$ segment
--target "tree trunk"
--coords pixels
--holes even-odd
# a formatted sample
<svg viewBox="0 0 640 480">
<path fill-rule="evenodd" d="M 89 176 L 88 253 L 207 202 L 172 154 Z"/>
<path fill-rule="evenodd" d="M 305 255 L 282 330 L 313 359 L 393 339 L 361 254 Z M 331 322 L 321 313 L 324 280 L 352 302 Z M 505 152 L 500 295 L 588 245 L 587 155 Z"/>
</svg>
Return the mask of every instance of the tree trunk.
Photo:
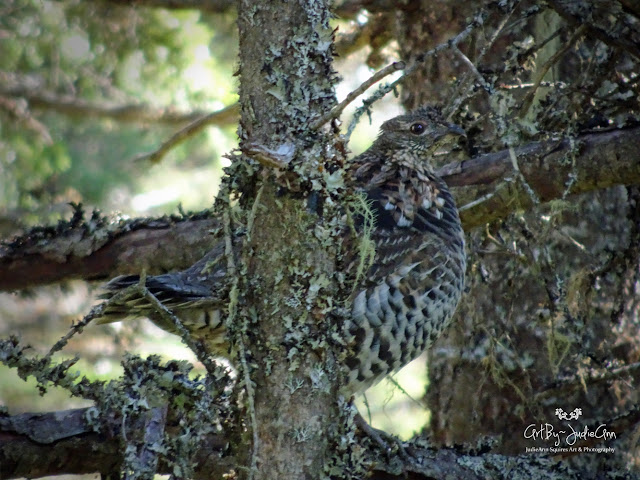
<svg viewBox="0 0 640 480">
<path fill-rule="evenodd" d="M 232 305 L 233 324 L 242 326 L 231 333 L 239 357 L 240 377 L 247 388 L 247 419 L 249 436 L 246 443 L 247 470 L 240 472 L 249 479 L 259 471 L 259 478 L 297 479 L 318 477 L 329 463 L 331 437 L 339 413 L 336 398 L 336 367 L 328 342 L 330 329 L 324 314 L 328 310 L 326 294 L 331 292 L 335 253 L 331 242 L 320 234 L 324 221 L 307 208 L 307 198 L 293 191 L 300 188 L 278 179 L 267 167 L 258 173 L 256 161 L 244 155 L 235 157 L 236 183 L 241 186 L 241 204 L 247 211 L 248 241 L 237 270 L 239 274 L 237 312 Z M 328 159 L 323 156 L 334 149 L 335 138 L 325 134 L 310 132 L 307 125 L 334 104 L 331 41 L 328 5 L 324 2 L 253 2 L 244 0 L 238 2 L 240 41 L 240 60 L 241 146 L 290 153 L 290 165 L 305 182 L 340 158 Z"/>
</svg>

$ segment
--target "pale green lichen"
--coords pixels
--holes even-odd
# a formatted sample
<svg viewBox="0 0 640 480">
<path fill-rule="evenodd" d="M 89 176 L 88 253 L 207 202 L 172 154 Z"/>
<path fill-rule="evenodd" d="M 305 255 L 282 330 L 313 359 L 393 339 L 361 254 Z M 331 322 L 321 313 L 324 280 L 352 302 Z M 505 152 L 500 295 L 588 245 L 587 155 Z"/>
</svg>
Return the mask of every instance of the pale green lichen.
<svg viewBox="0 0 640 480">
<path fill-rule="evenodd" d="M 296 443 L 302 443 L 307 441 L 312 438 L 313 434 L 313 430 L 307 425 L 303 425 L 303 426 L 295 428 L 292 433 L 293 438 Z"/>
<path fill-rule="evenodd" d="M 371 237 L 373 231 L 376 223 L 376 218 L 369 202 L 364 194 L 356 193 L 351 197 L 347 207 L 349 222 L 357 243 L 358 261 L 356 268 L 355 278 L 353 284 L 353 288 L 356 288 L 362 281 L 366 272 L 373 263 L 376 251 L 374 242 Z M 355 223 L 356 219 L 361 219 L 360 231 L 356 234 Z"/>
<path fill-rule="evenodd" d="M 288 389 L 289 391 L 292 395 L 304 385 L 304 381 L 299 378 L 295 377 L 291 377 L 286 381 L 285 385 Z"/>
<path fill-rule="evenodd" d="M 127 472 L 130 478 L 145 478 L 154 473 L 158 462 L 152 456 L 161 455 L 187 476 L 192 476 L 194 464 L 192 459 L 208 435 L 221 432 L 233 416 L 234 406 L 230 403 L 232 382 L 225 367 L 219 365 L 213 373 L 204 378 L 191 375 L 193 366 L 184 361 L 171 361 L 163 364 L 159 357 L 152 355 L 145 359 L 129 354 L 123 361 L 124 373 L 121 378 L 107 382 L 92 382 L 68 370 L 76 363 L 73 359 L 56 363 L 50 358 L 27 357 L 25 350 L 16 337 L 0 341 L 0 361 L 16 369 L 22 378 L 34 377 L 42 394 L 52 385 L 64 388 L 73 395 L 93 400 L 96 404 L 85 411 L 85 422 L 93 431 L 107 433 L 117 427 L 120 431 L 124 455 L 123 472 Z M 152 410 L 157 408 L 167 408 L 171 416 L 177 419 L 178 433 L 170 436 L 166 433 L 160 438 L 145 437 L 145 430 L 141 427 Z M 154 452 L 151 457 L 142 455 L 143 451 Z"/>
</svg>

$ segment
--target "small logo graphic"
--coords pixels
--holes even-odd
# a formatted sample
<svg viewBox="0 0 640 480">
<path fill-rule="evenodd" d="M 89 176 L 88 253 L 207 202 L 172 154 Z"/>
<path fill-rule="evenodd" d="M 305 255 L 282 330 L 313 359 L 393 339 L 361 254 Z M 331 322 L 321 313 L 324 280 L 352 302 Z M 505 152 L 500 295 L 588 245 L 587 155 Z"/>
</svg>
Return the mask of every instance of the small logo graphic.
<svg viewBox="0 0 640 480">
<path fill-rule="evenodd" d="M 563 425 L 553 424 L 547 422 L 538 424 L 529 424 L 523 432 L 524 438 L 537 442 L 537 446 L 526 447 L 526 454 L 535 452 L 556 454 L 561 453 L 582 453 L 586 452 L 599 453 L 613 453 L 616 448 L 600 445 L 604 442 L 617 438 L 616 433 L 607 429 L 607 424 L 593 425 L 579 425 L 569 422 L 577 420 L 584 414 L 581 408 L 575 408 L 570 412 L 566 412 L 561 408 L 556 408 L 554 413 L 558 420 L 563 421 Z"/>
<path fill-rule="evenodd" d="M 564 412 L 565 411 L 561 408 L 556 408 L 555 413 L 556 416 L 561 420 L 577 420 L 582 414 L 582 409 L 578 408 L 575 408 L 572 412 L 568 413 Z"/>
</svg>

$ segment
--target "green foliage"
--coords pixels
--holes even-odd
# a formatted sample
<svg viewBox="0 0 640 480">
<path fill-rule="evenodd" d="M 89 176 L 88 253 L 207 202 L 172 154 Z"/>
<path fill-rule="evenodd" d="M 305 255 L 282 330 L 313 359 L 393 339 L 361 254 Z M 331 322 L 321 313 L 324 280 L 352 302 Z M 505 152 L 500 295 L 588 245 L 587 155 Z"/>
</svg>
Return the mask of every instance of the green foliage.
<svg viewBox="0 0 640 480">
<path fill-rule="evenodd" d="M 148 167 L 143 164 L 132 163 L 131 159 L 140 151 L 151 150 L 161 137 L 157 132 L 140 132 L 133 129 L 122 129 L 114 130 L 106 128 L 99 124 L 90 124 L 86 126 L 69 126 L 64 133 L 66 140 L 66 145 L 69 150 L 70 161 L 68 166 L 57 179 L 58 189 L 71 186 L 80 193 L 82 199 L 87 202 L 99 205 L 114 186 L 122 186 L 135 187 L 136 178 L 146 171 Z"/>
</svg>

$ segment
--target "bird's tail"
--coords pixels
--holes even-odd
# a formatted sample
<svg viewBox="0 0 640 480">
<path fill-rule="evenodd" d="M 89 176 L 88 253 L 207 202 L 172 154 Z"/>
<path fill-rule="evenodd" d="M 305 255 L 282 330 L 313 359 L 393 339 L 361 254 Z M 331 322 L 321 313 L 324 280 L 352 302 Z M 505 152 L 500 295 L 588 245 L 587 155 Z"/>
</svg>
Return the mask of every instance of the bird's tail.
<svg viewBox="0 0 640 480">
<path fill-rule="evenodd" d="M 110 323 L 128 319 L 144 317 L 152 317 L 157 311 L 157 307 L 152 304 L 149 298 L 145 293 L 145 289 L 164 306 L 173 311 L 188 309 L 205 308 L 214 301 L 209 285 L 187 282 L 178 274 L 165 274 L 146 278 L 144 285 L 140 285 L 140 275 L 127 275 L 116 277 L 102 287 L 102 292 L 98 297 L 106 302 L 98 306 L 96 323 L 101 324 Z"/>
</svg>

